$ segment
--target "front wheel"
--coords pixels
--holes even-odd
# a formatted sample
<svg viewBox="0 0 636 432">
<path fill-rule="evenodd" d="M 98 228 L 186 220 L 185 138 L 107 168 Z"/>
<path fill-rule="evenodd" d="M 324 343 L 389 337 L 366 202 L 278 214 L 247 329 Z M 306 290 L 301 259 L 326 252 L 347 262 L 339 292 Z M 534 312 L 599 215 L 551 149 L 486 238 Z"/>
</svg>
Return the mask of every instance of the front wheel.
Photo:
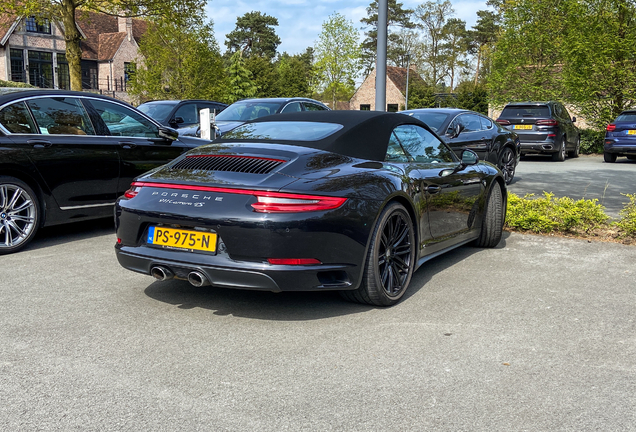
<svg viewBox="0 0 636 432">
<path fill-rule="evenodd" d="M 516 159 L 513 150 L 509 147 L 505 147 L 502 152 L 499 162 L 498 166 L 503 173 L 506 184 L 510 184 L 514 178 L 516 167 Z"/>
<path fill-rule="evenodd" d="M 33 191 L 27 184 L 16 178 L 5 176 L 0 176 L 0 255 L 16 252 L 26 246 L 34 237 L 39 225 L 39 215 L 40 211 L 38 198 Z"/>
<path fill-rule="evenodd" d="M 341 291 L 340 293 L 346 300 L 377 306 L 390 306 L 397 303 L 403 296 L 411 279 L 415 263 L 415 239 L 413 223 L 406 209 L 400 203 L 392 203 L 385 208 L 379 218 L 374 230 L 368 252 L 361 284 L 358 289 L 350 291 Z"/>
</svg>

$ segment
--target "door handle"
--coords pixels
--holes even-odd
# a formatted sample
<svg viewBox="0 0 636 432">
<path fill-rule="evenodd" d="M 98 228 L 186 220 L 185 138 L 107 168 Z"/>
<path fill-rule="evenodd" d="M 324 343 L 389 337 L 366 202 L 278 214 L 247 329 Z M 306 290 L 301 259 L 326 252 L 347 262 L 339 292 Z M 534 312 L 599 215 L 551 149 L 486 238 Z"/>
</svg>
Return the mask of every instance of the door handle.
<svg viewBox="0 0 636 432">
<path fill-rule="evenodd" d="M 137 147 L 138 146 L 134 143 L 130 142 L 125 142 L 125 141 L 123 142 L 119 142 L 120 147 L 124 148 L 125 149 L 133 149 Z"/>
<path fill-rule="evenodd" d="M 48 148 L 52 146 L 52 144 L 50 141 L 39 139 L 33 139 L 31 140 L 27 140 L 27 144 L 29 144 L 33 146 L 33 148 Z"/>
<path fill-rule="evenodd" d="M 441 186 L 434 185 L 430 185 L 425 188 L 425 191 L 431 194 L 435 194 L 440 192 L 442 188 L 441 187 Z"/>
</svg>

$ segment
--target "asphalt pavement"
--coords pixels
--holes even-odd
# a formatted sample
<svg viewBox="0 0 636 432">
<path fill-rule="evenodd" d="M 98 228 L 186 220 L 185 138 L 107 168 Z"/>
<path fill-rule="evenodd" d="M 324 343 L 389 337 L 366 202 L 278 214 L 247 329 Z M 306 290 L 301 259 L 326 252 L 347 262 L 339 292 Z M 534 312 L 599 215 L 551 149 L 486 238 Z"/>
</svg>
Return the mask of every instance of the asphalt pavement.
<svg viewBox="0 0 636 432">
<path fill-rule="evenodd" d="M 182 281 L 161 282 L 120 268 L 114 254 L 115 238 L 110 220 L 45 229 L 27 250 L 0 259 L 0 431 L 61 430 L 120 431 L 635 431 L 636 423 L 636 246 L 506 233 L 497 249 L 462 247 L 429 262 L 415 273 L 405 299 L 393 308 L 375 308 L 344 302 L 336 293 L 269 293 L 194 287 Z"/>
<path fill-rule="evenodd" d="M 544 191 L 554 193 L 555 197 L 569 196 L 574 199 L 597 199 L 599 204 L 605 206 L 607 214 L 613 218 L 618 218 L 620 210 L 629 202 L 628 198 L 621 194 L 636 193 L 636 162 L 623 157 L 618 158 L 615 163 L 604 163 L 602 155 L 582 155 L 578 158 L 568 158 L 563 162 L 553 162 L 549 156 L 530 155 L 523 158 L 517 168 L 516 175 L 509 187 L 510 191 L 522 197 L 526 194 L 532 193 L 536 196 L 543 196 Z"/>
</svg>

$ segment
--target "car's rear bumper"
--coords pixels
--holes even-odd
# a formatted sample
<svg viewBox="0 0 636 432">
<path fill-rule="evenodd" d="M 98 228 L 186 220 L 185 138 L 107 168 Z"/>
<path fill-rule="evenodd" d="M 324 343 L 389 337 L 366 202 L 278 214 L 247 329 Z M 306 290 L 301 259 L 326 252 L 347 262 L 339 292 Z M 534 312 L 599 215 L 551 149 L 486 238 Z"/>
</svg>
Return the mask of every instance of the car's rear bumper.
<svg viewBox="0 0 636 432">
<path fill-rule="evenodd" d="M 354 279 L 359 279 L 360 268 L 354 264 L 286 265 L 272 265 L 265 263 L 232 260 L 226 256 L 214 256 L 214 263 L 206 259 L 206 255 L 198 255 L 186 252 L 146 247 L 118 247 L 116 249 L 117 259 L 124 268 L 144 274 L 150 275 L 153 268 L 158 267 L 169 270 L 175 279 L 188 280 L 189 273 L 198 272 L 206 277 L 206 285 L 227 288 L 270 291 L 274 292 L 291 291 L 339 290 L 357 288 Z"/>
<path fill-rule="evenodd" d="M 545 141 L 521 142 L 521 148 L 520 150 L 522 155 L 526 154 L 549 153 L 555 153 L 560 150 L 560 146 L 552 140 Z"/>
<path fill-rule="evenodd" d="M 610 154 L 636 156 L 636 142 L 633 140 L 628 140 L 631 141 L 627 143 L 618 139 L 606 138 L 604 142 L 604 152 Z"/>
</svg>

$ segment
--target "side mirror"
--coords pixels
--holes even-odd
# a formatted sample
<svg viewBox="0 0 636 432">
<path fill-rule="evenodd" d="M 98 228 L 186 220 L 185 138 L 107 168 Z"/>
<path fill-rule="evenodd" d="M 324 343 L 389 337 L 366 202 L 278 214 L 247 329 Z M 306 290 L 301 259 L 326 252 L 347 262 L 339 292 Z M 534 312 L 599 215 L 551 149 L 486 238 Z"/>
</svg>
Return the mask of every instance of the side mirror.
<svg viewBox="0 0 636 432">
<path fill-rule="evenodd" d="M 461 164 L 464 166 L 474 165 L 478 163 L 479 162 L 479 158 L 477 154 L 472 150 L 468 149 L 464 149 L 462 153 L 461 158 Z"/>
<path fill-rule="evenodd" d="M 174 129 L 167 127 L 160 127 L 158 133 L 159 137 L 164 139 L 165 140 L 172 141 L 177 140 L 179 135 L 177 131 Z"/>
<path fill-rule="evenodd" d="M 452 133 L 450 136 L 452 138 L 456 138 L 465 128 L 465 126 L 459 123 L 454 126 Z"/>
</svg>

